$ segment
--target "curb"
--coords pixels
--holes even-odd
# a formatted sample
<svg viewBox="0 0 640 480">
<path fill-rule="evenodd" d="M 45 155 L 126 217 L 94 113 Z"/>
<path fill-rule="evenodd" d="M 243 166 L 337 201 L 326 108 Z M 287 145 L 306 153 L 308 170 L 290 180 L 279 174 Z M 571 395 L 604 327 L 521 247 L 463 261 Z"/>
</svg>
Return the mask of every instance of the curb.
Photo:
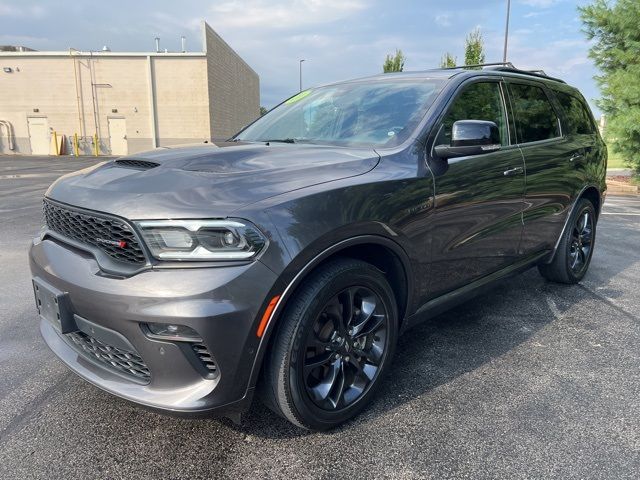
<svg viewBox="0 0 640 480">
<path fill-rule="evenodd" d="M 626 183 L 613 180 L 607 180 L 607 194 L 639 194 L 640 190 L 638 186 Z"/>
</svg>

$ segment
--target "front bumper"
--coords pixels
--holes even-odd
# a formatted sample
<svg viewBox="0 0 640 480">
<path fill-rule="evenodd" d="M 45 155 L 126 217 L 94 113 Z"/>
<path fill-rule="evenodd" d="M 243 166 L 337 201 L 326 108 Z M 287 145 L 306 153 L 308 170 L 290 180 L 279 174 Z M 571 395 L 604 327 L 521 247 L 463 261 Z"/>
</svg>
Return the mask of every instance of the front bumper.
<svg viewBox="0 0 640 480">
<path fill-rule="evenodd" d="M 95 260 L 90 254 L 72 249 L 52 239 L 35 239 L 30 250 L 30 266 L 33 277 L 67 294 L 73 314 L 82 322 L 82 330 L 96 337 L 99 342 L 132 346 L 148 367 L 149 377 L 142 379 L 132 377 L 92 358 L 66 335 L 59 333 L 47 320 L 41 320 L 40 329 L 46 343 L 60 359 L 82 378 L 115 395 L 149 407 L 180 413 L 201 413 L 216 409 L 227 411 L 240 411 L 247 407 L 252 395 L 250 377 L 260 340 L 255 334 L 260 312 L 278 277 L 259 260 L 250 264 L 223 267 L 152 269 L 127 278 L 116 278 L 102 274 Z M 217 364 L 215 375 L 210 375 L 186 352 L 184 343 L 149 338 L 142 325 L 150 322 L 186 325 L 196 330 Z"/>
</svg>

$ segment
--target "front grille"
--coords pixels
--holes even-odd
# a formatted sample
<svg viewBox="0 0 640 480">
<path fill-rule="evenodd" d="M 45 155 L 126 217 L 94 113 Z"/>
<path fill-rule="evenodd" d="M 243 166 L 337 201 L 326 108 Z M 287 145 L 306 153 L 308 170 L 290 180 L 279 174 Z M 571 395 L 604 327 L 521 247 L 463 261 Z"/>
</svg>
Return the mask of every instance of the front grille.
<svg viewBox="0 0 640 480">
<path fill-rule="evenodd" d="M 117 218 L 82 212 L 55 204 L 45 199 L 43 206 L 44 221 L 47 227 L 54 232 L 81 243 L 91 245 L 98 248 L 115 260 L 131 264 L 144 264 L 146 259 L 139 242 L 131 227 Z"/>
<path fill-rule="evenodd" d="M 159 164 L 155 162 L 147 161 L 143 160 L 125 159 L 117 160 L 116 159 L 115 164 L 119 166 L 145 170 L 157 167 Z"/>
<path fill-rule="evenodd" d="M 126 351 L 107 344 L 97 339 L 82 332 L 74 332 L 66 335 L 73 343 L 78 351 L 106 366 L 106 367 L 142 380 L 148 381 L 150 378 L 150 372 L 143 359 L 135 352 Z"/>
<path fill-rule="evenodd" d="M 193 343 L 192 348 L 196 355 L 210 374 L 212 375 L 216 374 L 217 370 L 217 366 L 210 353 L 207 347 L 202 343 Z"/>
</svg>

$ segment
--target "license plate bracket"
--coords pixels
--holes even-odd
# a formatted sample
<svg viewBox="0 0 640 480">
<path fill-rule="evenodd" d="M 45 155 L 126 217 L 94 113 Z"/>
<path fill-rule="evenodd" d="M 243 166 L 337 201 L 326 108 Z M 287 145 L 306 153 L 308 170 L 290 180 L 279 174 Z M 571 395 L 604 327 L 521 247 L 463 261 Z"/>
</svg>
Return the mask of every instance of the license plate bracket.
<svg viewBox="0 0 640 480">
<path fill-rule="evenodd" d="M 77 326 L 74 319 L 68 294 L 57 289 L 35 277 L 32 281 L 36 305 L 39 315 L 50 323 L 60 332 L 64 334 L 73 332 L 78 330 Z"/>
</svg>

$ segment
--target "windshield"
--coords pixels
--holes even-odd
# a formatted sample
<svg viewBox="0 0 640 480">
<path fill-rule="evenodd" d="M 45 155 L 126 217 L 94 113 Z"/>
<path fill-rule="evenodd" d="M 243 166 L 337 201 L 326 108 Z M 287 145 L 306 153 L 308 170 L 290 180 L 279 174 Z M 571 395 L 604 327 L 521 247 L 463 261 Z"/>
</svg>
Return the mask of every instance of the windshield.
<svg viewBox="0 0 640 480">
<path fill-rule="evenodd" d="M 420 121 L 442 87 L 444 79 L 395 79 L 364 83 L 354 82 L 306 90 L 284 102 L 234 137 L 237 141 L 260 142 L 276 142 L 325 144 L 347 146 L 377 146 L 392 147 L 406 140 Z"/>
</svg>

